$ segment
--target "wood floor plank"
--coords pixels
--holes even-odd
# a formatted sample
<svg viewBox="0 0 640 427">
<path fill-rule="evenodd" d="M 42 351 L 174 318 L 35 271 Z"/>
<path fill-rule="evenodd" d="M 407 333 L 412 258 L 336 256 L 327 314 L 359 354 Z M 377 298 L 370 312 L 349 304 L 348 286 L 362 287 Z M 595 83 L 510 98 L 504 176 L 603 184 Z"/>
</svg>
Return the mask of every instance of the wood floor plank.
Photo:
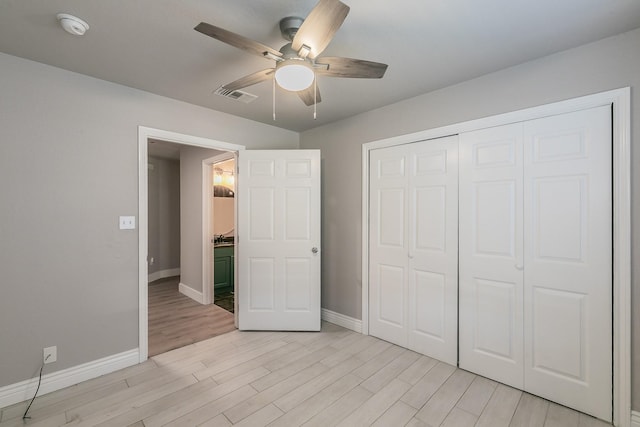
<svg viewBox="0 0 640 427">
<path fill-rule="evenodd" d="M 222 397 L 212 401 L 187 414 L 169 422 L 161 422 L 157 423 L 159 419 L 147 419 L 143 420 L 145 427 L 161 426 L 172 427 L 194 426 L 199 425 L 212 419 L 223 413 L 226 410 L 238 404 L 255 395 L 256 391 L 251 387 L 247 385 L 240 388 Z"/>
<path fill-rule="evenodd" d="M 477 427 L 505 427 L 509 425 L 523 392 L 502 384 L 498 384 L 495 390 L 476 424 Z"/>
<path fill-rule="evenodd" d="M 219 415 L 199 425 L 201 426 L 198 427 L 227 427 L 232 426 L 231 422 L 222 414 Z"/>
<path fill-rule="evenodd" d="M 373 427 L 403 426 L 416 414 L 417 410 L 403 402 L 397 401 L 372 424 Z"/>
<path fill-rule="evenodd" d="M 478 417 L 475 415 L 467 412 L 455 406 L 447 416 L 441 425 L 441 427 L 472 427 L 476 424 Z"/>
<path fill-rule="evenodd" d="M 274 341 L 252 350 L 237 354 L 233 357 L 218 363 L 210 365 L 210 366 L 193 374 L 200 380 L 210 377 L 234 367 L 238 365 L 274 350 L 287 345 L 287 343 L 283 341 Z"/>
<path fill-rule="evenodd" d="M 410 366 L 401 373 L 398 377 L 398 379 L 402 380 L 412 385 L 414 385 L 432 368 L 437 364 L 437 360 L 431 358 L 423 355 Z"/>
<path fill-rule="evenodd" d="M 284 415 L 273 422 L 269 427 L 285 427 L 298 426 L 303 424 L 326 408 L 333 404 L 360 384 L 362 379 L 352 374 L 348 374 L 330 385 L 309 398 L 290 410 Z"/>
<path fill-rule="evenodd" d="M 545 422 L 549 405 L 549 402 L 543 399 L 525 393 L 521 397 L 509 427 L 543 427 Z"/>
<path fill-rule="evenodd" d="M 258 367 L 263 367 L 270 362 L 284 357 L 289 354 L 302 348 L 302 346 L 298 343 L 290 343 L 284 346 L 237 365 L 226 370 L 213 375 L 212 378 L 219 384 L 223 383 L 241 374 L 242 373 Z"/>
<path fill-rule="evenodd" d="M 232 425 L 242 427 L 263 427 L 275 420 L 284 413 L 273 404 L 269 404 L 251 415 L 245 418 L 241 421 Z"/>
<path fill-rule="evenodd" d="M 133 387 L 129 387 L 125 389 L 100 399 L 92 401 L 67 411 L 67 418 L 69 421 L 74 420 L 80 421 L 107 408 L 117 405 L 125 403 L 141 394 L 151 391 L 168 384 L 169 384 L 177 379 L 170 375 L 164 375 L 153 380 L 142 383 Z"/>
<path fill-rule="evenodd" d="M 188 414 L 192 413 L 204 408 L 204 413 L 208 413 L 212 411 L 219 410 L 219 412 L 214 414 L 210 417 L 205 417 L 202 422 L 206 421 L 216 416 L 223 411 L 245 399 L 256 394 L 255 390 L 248 384 L 270 372 L 261 366 L 243 374 L 223 384 L 218 385 L 202 393 L 187 400 L 179 400 L 150 416 L 143 419 L 145 427 L 160 426 L 178 419 L 182 417 L 189 418 Z M 233 400 L 231 402 L 215 403 L 221 398 L 228 395 L 235 395 L 245 396 L 244 399 Z M 244 389 L 241 392 L 234 394 L 239 389 Z M 234 403 L 230 406 L 224 406 L 228 403 Z M 207 405 L 214 405 L 207 409 Z M 201 416 L 196 413 L 196 417 Z"/>
<path fill-rule="evenodd" d="M 323 365 L 317 363 L 278 383 L 267 389 L 262 391 L 232 408 L 224 411 L 224 415 L 234 424 L 247 417 L 267 405 L 272 403 L 292 390 L 310 381 L 329 369 Z"/>
<path fill-rule="evenodd" d="M 415 384 L 411 388 L 401 399 L 404 402 L 417 409 L 421 408 L 450 376 L 456 371 L 456 368 L 443 362 L 439 362 L 431 369 Z"/>
<path fill-rule="evenodd" d="M 390 347 L 373 358 L 364 364 L 361 368 L 357 369 L 354 373 L 364 379 L 366 379 L 377 372 L 393 360 L 398 357 L 403 353 L 407 352 L 407 350 L 397 346 L 390 346 Z"/>
<path fill-rule="evenodd" d="M 362 386 L 373 393 L 376 393 L 393 380 L 414 362 L 418 359 L 419 355 L 412 351 L 408 350 L 401 354 L 389 363 L 382 367 L 379 371 L 372 375 L 363 382 Z"/>
<path fill-rule="evenodd" d="M 23 427 L 27 426 L 32 427 L 56 427 L 66 424 L 66 418 L 64 413 L 59 413 L 53 415 L 47 416 L 43 418 L 37 418 L 33 417 L 27 422 L 23 421 L 21 417 L 9 419 L 4 421 L 0 422 L 0 427 Z"/>
<path fill-rule="evenodd" d="M 382 389 L 365 402 L 341 422 L 337 425 L 342 427 L 369 426 L 395 403 L 411 386 L 401 380 L 395 379 Z"/>
<path fill-rule="evenodd" d="M 158 387 L 148 390 L 125 401 L 117 402 L 107 407 L 102 408 L 98 410 L 93 410 L 89 413 L 80 415 L 78 410 L 72 415 L 68 415 L 68 419 L 74 422 L 68 422 L 66 425 L 80 427 L 91 427 L 100 424 L 134 409 L 137 407 L 146 405 L 168 395 L 197 383 L 197 380 L 192 376 L 185 376 Z"/>
<path fill-rule="evenodd" d="M 595 418 L 591 416 L 584 414 L 580 413 L 579 416 L 579 427 L 611 427 L 611 424 Z"/>
<path fill-rule="evenodd" d="M 554 403 L 550 403 L 547 411 L 547 415 L 544 426 L 547 427 L 578 427 L 579 423 L 579 413 L 563 406 Z"/>
<path fill-rule="evenodd" d="M 276 406 L 285 412 L 292 410 L 298 405 L 351 372 L 362 364 L 362 361 L 352 357 L 352 358 L 334 367 L 329 369 L 324 373 L 294 389 L 289 392 L 275 401 Z"/>
<path fill-rule="evenodd" d="M 303 370 L 317 363 L 334 350 L 324 346 L 323 348 L 306 355 L 279 369 L 252 383 L 251 385 L 259 392 L 263 391 L 281 382 Z"/>
<path fill-rule="evenodd" d="M 497 385 L 496 382 L 480 376 L 476 376 L 472 383 L 456 405 L 459 408 L 469 413 L 480 416 L 486 405 L 493 393 Z"/>
<path fill-rule="evenodd" d="M 474 379 L 475 375 L 465 371 L 457 369 L 418 412 L 415 417 L 430 425 L 439 426 L 444 420 L 455 405 L 468 388 Z"/>
<path fill-rule="evenodd" d="M 346 417 L 358 408 L 372 396 L 372 393 L 361 387 L 357 386 L 346 394 L 343 397 L 321 411 L 304 424 L 305 427 L 324 427 L 335 426 Z"/>
<path fill-rule="evenodd" d="M 181 401 L 196 398 L 210 389 L 216 387 L 215 381 L 208 379 L 193 384 L 146 403 L 133 405 L 131 409 L 117 416 L 111 418 L 97 425 L 101 427 L 119 427 L 132 424 L 136 422 L 142 422 L 142 420 L 167 408 Z"/>
</svg>

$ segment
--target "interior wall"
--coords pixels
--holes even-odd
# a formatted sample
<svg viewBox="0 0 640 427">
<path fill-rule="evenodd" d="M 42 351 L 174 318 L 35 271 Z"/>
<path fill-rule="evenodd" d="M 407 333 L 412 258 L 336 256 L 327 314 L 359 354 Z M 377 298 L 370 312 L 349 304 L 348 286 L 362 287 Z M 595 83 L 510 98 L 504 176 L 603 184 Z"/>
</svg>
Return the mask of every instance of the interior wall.
<svg viewBox="0 0 640 427">
<path fill-rule="evenodd" d="M 323 173 L 323 234 L 322 307 L 361 320 L 361 295 L 362 288 L 361 265 L 361 148 L 363 143 L 434 128 L 627 86 L 632 88 L 631 146 L 632 166 L 632 259 L 636 259 L 640 249 L 640 175 L 635 167 L 640 164 L 640 151 L 636 148 L 640 126 L 640 94 L 640 29 L 513 67 L 453 86 L 301 133 L 301 148 L 318 148 L 322 150 Z M 633 408 L 640 409 L 640 308 L 640 263 L 632 263 L 632 293 L 633 353 L 632 358 Z"/>
<path fill-rule="evenodd" d="M 257 149 L 262 148 L 298 148 L 299 137 L 296 133 L 8 55 L 0 53 L 0 192 L 4 204 L 0 212 L 0 269 L 4 283 L 0 299 L 0 387 L 35 377 L 42 361 L 42 348 L 54 345 L 58 347 L 58 361 L 45 367 L 47 374 L 136 348 L 138 344 L 138 230 L 118 230 L 118 215 L 138 215 L 138 125 L 204 137 Z"/>
<path fill-rule="evenodd" d="M 167 159 L 149 156 L 148 163 L 154 167 L 148 170 L 148 253 L 149 259 L 153 259 L 153 263 L 149 261 L 148 270 L 149 274 L 180 268 L 180 165 L 179 160 Z"/>
<path fill-rule="evenodd" d="M 180 249 L 181 253 L 181 277 L 180 282 L 198 292 L 203 292 L 203 266 L 201 252 L 204 232 L 203 225 L 202 196 L 203 192 L 202 161 L 223 153 L 222 151 L 189 146 L 180 146 L 180 181 L 181 193 L 180 202 L 181 228 L 182 232 Z"/>
</svg>

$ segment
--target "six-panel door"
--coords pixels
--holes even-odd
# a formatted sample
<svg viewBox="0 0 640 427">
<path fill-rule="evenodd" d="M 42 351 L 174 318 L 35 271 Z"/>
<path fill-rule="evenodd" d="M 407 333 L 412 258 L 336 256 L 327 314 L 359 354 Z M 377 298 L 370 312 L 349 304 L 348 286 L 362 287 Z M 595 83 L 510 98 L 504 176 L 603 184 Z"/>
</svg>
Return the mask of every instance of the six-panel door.
<svg viewBox="0 0 640 427">
<path fill-rule="evenodd" d="M 320 150 L 248 150 L 239 153 L 238 190 L 238 268 L 236 272 L 238 278 L 239 326 L 240 330 L 297 330 L 320 331 Z"/>
<path fill-rule="evenodd" d="M 370 200 L 370 334 L 452 364 L 456 364 L 457 356 L 457 136 L 376 150 L 371 153 Z"/>
</svg>

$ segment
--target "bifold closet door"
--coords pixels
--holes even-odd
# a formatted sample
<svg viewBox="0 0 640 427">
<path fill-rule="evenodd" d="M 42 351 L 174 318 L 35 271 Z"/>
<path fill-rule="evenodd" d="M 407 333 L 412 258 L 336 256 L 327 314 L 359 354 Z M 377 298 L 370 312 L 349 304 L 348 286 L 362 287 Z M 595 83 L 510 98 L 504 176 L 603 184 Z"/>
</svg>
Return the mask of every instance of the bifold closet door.
<svg viewBox="0 0 640 427">
<path fill-rule="evenodd" d="M 608 421 L 612 419 L 612 195 L 611 164 L 611 107 L 597 108 L 468 133 L 460 136 L 460 367 L 480 374 Z"/>
<path fill-rule="evenodd" d="M 460 268 L 459 299 L 460 303 L 459 356 L 460 367 L 520 389 L 524 386 L 523 361 L 523 261 L 522 124 L 513 124 L 461 134 L 459 146 L 460 166 L 459 234 Z"/>
<path fill-rule="evenodd" d="M 612 209 L 611 106 L 592 109 L 526 122 L 524 126 L 524 199 L 525 207 L 524 286 L 525 390 L 609 421 L 612 415 Z"/>
<path fill-rule="evenodd" d="M 369 275 L 370 293 L 370 334 L 454 365 L 457 361 L 457 185 L 458 178 L 457 161 L 457 136 L 453 136 L 372 151 L 370 159 L 370 270 Z"/>
</svg>

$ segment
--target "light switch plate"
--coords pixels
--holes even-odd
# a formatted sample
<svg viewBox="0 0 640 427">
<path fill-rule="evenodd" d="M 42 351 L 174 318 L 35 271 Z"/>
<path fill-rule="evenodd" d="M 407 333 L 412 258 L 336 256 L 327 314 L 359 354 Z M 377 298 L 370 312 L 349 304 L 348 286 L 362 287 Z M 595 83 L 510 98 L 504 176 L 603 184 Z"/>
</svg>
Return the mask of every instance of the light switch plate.
<svg viewBox="0 0 640 427">
<path fill-rule="evenodd" d="M 119 227 L 121 230 L 128 229 L 135 229 L 136 227 L 136 220 L 135 216 L 120 216 L 119 219 Z"/>
</svg>

